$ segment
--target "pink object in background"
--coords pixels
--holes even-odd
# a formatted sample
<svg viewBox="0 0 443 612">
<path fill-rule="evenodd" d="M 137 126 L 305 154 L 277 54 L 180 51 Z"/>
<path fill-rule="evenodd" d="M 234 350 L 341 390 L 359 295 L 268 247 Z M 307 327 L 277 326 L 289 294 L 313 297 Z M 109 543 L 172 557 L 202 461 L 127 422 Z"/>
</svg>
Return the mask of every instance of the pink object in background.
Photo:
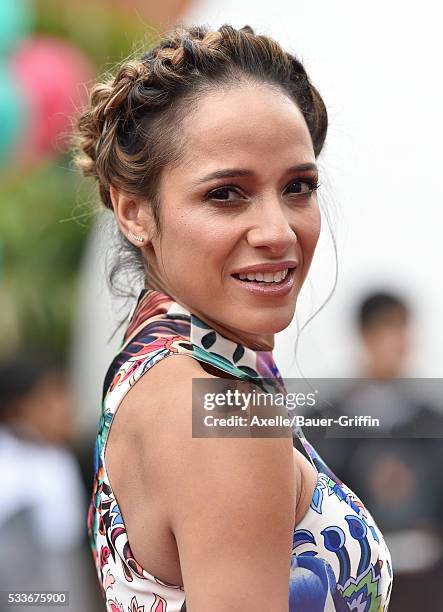
<svg viewBox="0 0 443 612">
<path fill-rule="evenodd" d="M 71 132 L 73 117 L 86 101 L 89 82 L 94 78 L 95 70 L 85 55 L 71 44 L 52 37 L 34 36 L 24 40 L 11 56 L 11 69 L 22 91 L 28 107 L 28 125 L 24 128 L 21 140 L 17 149 L 17 163 L 28 165 L 61 152 L 66 135 Z"/>
</svg>

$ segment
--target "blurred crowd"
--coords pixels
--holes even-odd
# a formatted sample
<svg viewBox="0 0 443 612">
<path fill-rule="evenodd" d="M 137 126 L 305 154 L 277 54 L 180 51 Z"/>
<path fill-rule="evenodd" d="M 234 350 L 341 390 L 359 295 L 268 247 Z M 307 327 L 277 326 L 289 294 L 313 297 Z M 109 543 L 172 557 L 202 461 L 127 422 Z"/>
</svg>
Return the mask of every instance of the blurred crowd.
<svg viewBox="0 0 443 612">
<path fill-rule="evenodd" d="M 87 547 L 85 530 L 90 474 L 82 474 L 76 453 L 73 435 L 73 406 L 67 372 L 61 364 L 46 357 L 43 346 L 42 350 L 15 355 L 0 364 L 0 547 L 0 591 L 44 590 L 69 592 L 71 609 L 76 611 L 100 609 L 93 567 Z M 0 611 L 7 610 L 11 607 L 2 601 Z"/>
</svg>

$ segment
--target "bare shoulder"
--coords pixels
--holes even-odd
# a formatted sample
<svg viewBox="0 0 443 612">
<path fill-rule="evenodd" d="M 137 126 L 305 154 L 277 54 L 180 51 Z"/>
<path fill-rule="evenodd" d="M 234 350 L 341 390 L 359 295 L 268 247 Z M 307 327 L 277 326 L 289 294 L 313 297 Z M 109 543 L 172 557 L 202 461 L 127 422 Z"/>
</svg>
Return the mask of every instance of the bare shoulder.
<svg viewBox="0 0 443 612">
<path fill-rule="evenodd" d="M 246 465 L 248 461 L 254 464 L 246 469 L 251 478 L 251 466 L 260 478 L 273 474 L 274 469 L 281 473 L 281 463 L 290 468 L 290 484 L 292 491 L 299 480 L 293 476 L 297 465 L 294 459 L 292 438 L 198 438 L 192 436 L 193 383 L 195 379 L 215 380 L 221 377 L 207 371 L 199 361 L 188 355 L 174 355 L 160 361 L 141 377 L 123 400 L 127 404 L 124 411 L 124 418 L 132 432 L 132 438 L 137 440 L 144 447 L 146 470 L 157 475 L 163 493 L 167 495 L 167 484 L 172 474 L 176 476 L 193 464 L 201 471 L 205 461 L 212 471 L 216 464 L 230 466 L 239 474 L 241 465 Z M 170 493 L 174 496 L 174 487 Z"/>
<path fill-rule="evenodd" d="M 183 442 L 192 437 L 192 386 L 194 378 L 211 379 L 219 378 L 204 369 L 199 361 L 189 355 L 183 354 L 173 354 L 158 362 L 143 374 L 126 394 L 119 407 L 115 419 L 118 429 L 118 436 L 114 426 L 111 430 L 111 438 L 120 455 L 126 456 L 130 453 L 136 452 L 139 459 L 139 467 L 145 480 L 149 476 L 150 489 L 155 490 L 156 483 L 161 491 L 163 482 L 169 478 L 176 453 Z"/>
</svg>

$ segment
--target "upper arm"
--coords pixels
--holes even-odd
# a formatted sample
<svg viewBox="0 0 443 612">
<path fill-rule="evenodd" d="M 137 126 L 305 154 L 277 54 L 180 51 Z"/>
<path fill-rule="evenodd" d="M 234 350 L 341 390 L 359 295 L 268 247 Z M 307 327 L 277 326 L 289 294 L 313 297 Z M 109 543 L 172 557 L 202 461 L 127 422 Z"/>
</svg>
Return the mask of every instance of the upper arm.
<svg viewBox="0 0 443 612">
<path fill-rule="evenodd" d="M 212 377 L 184 358 L 180 368 L 169 360 L 164 361 L 163 374 L 174 371 L 174 384 L 157 388 L 155 402 L 163 421 L 156 458 L 147 468 L 161 475 L 162 506 L 166 509 L 171 530 L 176 538 L 188 612 L 224 611 L 229 609 L 247 612 L 286 612 L 288 608 L 289 575 L 296 497 L 292 441 L 291 437 L 269 438 L 192 438 L 192 377 Z"/>
</svg>

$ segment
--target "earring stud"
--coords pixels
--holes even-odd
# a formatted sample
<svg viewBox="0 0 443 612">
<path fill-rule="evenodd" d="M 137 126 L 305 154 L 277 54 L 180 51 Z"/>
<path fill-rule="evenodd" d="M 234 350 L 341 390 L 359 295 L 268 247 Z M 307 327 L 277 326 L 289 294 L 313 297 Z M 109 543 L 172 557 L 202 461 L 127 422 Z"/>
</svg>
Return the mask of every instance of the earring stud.
<svg viewBox="0 0 443 612">
<path fill-rule="evenodd" d="M 138 236 L 134 234 L 130 231 L 129 230 L 128 234 L 130 237 L 139 242 L 144 242 L 144 237 L 142 236 Z"/>
</svg>

